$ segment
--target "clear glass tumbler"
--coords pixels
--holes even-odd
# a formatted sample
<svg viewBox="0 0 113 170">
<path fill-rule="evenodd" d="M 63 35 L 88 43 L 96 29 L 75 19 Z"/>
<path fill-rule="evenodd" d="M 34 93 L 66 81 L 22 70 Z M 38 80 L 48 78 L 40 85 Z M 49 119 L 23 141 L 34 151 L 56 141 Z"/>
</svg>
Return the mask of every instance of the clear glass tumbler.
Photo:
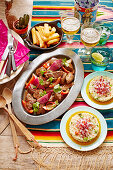
<svg viewBox="0 0 113 170">
<path fill-rule="evenodd" d="M 82 61 L 86 62 L 90 61 L 91 57 L 90 58 L 91 50 L 92 48 L 97 45 L 100 39 L 101 33 L 101 27 L 98 25 L 94 26 L 96 25 L 93 23 L 86 23 L 88 24 L 83 24 L 81 28 L 81 41 L 84 45 L 85 47 L 79 50 L 79 54 L 81 59 L 82 59 Z"/>
<path fill-rule="evenodd" d="M 106 46 L 103 47 L 97 47 L 92 49 L 91 52 L 91 61 L 92 69 L 95 71 L 103 71 L 108 67 L 110 66 L 108 66 L 110 61 L 111 61 L 112 57 L 112 55 L 113 51 L 109 48 Z M 102 55 L 103 57 L 103 61 L 96 61 L 92 56 L 93 53 L 97 53 L 98 55 L 98 53 Z"/>
</svg>

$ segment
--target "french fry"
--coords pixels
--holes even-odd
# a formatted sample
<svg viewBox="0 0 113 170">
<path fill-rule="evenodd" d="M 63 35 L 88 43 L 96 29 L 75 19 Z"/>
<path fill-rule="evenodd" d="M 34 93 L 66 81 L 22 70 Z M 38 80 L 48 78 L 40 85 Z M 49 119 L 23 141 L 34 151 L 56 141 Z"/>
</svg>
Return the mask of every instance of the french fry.
<svg viewBox="0 0 113 170">
<path fill-rule="evenodd" d="M 43 28 L 45 27 L 43 26 L 37 26 L 35 27 L 37 31 L 38 29 L 38 27 Z"/>
<path fill-rule="evenodd" d="M 49 31 L 52 29 L 50 25 L 49 27 Z"/>
<path fill-rule="evenodd" d="M 58 43 L 60 39 L 60 35 L 56 32 L 56 28 L 54 27 L 49 26 L 46 22 L 44 25 L 45 26 L 34 26 L 36 27 L 32 29 L 32 32 L 33 44 L 37 44 L 38 45 L 42 48 L 46 48 L 52 46 L 50 45 L 54 45 Z"/>
<path fill-rule="evenodd" d="M 34 27 L 33 27 L 31 31 L 32 34 L 33 44 L 37 44 L 38 46 L 38 40 L 36 35 L 36 31 Z"/>
<path fill-rule="evenodd" d="M 37 29 L 41 37 L 44 42 L 48 41 L 47 37 L 45 37 L 43 32 L 43 28 L 39 26 L 38 28 L 37 26 Z"/>
<path fill-rule="evenodd" d="M 56 32 L 56 28 L 54 27 L 53 26 L 50 32 L 50 35 L 54 34 Z"/>
<path fill-rule="evenodd" d="M 60 35 L 57 33 L 56 33 L 52 34 L 52 35 L 48 37 L 48 41 L 52 40 L 53 39 L 59 38 Z"/>
<path fill-rule="evenodd" d="M 44 35 L 47 37 L 49 37 L 50 32 L 49 29 L 49 25 L 48 24 L 44 24 Z"/>
<path fill-rule="evenodd" d="M 44 42 L 41 37 L 38 31 L 36 31 L 36 34 L 39 40 L 39 43 L 41 48 L 44 47 Z"/>
<path fill-rule="evenodd" d="M 52 44 L 52 45 L 56 45 L 59 41 L 57 41 Z"/>
<path fill-rule="evenodd" d="M 50 40 L 46 43 L 49 45 L 51 45 L 57 42 L 59 42 L 60 38 L 58 38 Z"/>
</svg>

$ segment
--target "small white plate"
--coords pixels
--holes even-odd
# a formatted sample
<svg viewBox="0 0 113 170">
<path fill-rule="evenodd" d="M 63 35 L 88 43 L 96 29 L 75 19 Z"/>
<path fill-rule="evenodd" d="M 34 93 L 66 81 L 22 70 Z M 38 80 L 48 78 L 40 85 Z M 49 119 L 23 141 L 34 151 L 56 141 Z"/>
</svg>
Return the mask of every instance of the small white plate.
<svg viewBox="0 0 113 170">
<path fill-rule="evenodd" d="M 0 84 L 3 84 L 8 82 L 13 79 L 20 73 L 23 68 L 25 63 L 22 64 L 18 66 L 16 71 L 15 72 L 11 71 L 11 76 L 9 77 L 5 74 L 4 73 L 4 78 L 2 79 L 0 79 Z M 24 45 L 24 41 L 23 40 L 16 32 L 12 31 L 12 35 L 22 44 Z"/>
<path fill-rule="evenodd" d="M 109 72 L 105 71 L 96 71 L 98 72 L 94 72 L 90 74 L 86 77 L 85 78 L 82 86 L 81 93 L 82 97 L 87 104 L 97 109 L 104 110 L 113 108 L 113 103 L 106 104 L 104 105 L 95 103 L 92 101 L 91 100 L 88 96 L 86 92 L 86 88 L 89 81 L 93 78 L 97 76 L 102 76 L 100 75 L 105 76 L 106 76 L 112 79 L 113 79 L 113 74 Z"/>
<path fill-rule="evenodd" d="M 63 117 L 61 121 L 60 128 L 61 135 L 64 141 L 71 147 L 77 150 L 82 151 L 89 151 L 94 149 L 101 145 L 104 141 L 106 137 L 107 133 L 107 124 L 104 118 L 101 113 L 94 109 L 90 107 L 84 106 L 81 106 L 73 108 L 67 112 L 66 113 Z M 66 131 L 66 124 L 71 115 L 79 111 L 87 111 L 92 113 L 97 116 L 100 122 L 101 127 L 101 131 L 99 136 L 97 140 L 91 144 L 87 145 L 80 145 L 72 141 L 71 138 L 70 139 Z"/>
</svg>

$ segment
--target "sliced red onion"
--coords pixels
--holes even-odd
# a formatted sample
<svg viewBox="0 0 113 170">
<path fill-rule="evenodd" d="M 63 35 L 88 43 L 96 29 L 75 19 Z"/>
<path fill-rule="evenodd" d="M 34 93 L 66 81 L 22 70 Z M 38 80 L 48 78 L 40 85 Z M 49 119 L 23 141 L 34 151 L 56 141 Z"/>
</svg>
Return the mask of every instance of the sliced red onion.
<svg viewBox="0 0 113 170">
<path fill-rule="evenodd" d="M 51 91 L 49 92 L 48 93 L 37 100 L 40 104 L 44 104 L 47 103 L 50 97 L 52 92 Z"/>
<path fill-rule="evenodd" d="M 49 70 L 55 71 L 59 69 L 61 66 L 62 68 L 62 60 L 60 59 L 56 60 L 55 60 L 49 68 Z"/>
<path fill-rule="evenodd" d="M 39 87 L 39 83 L 38 76 L 37 79 L 36 77 L 32 83 L 33 85 L 37 87 L 38 85 Z"/>
<path fill-rule="evenodd" d="M 45 89 L 44 85 L 40 85 L 39 80 L 39 78 L 34 74 L 33 74 L 35 77 L 34 82 L 33 80 L 32 84 L 40 89 L 44 89 L 43 90 Z"/>
</svg>

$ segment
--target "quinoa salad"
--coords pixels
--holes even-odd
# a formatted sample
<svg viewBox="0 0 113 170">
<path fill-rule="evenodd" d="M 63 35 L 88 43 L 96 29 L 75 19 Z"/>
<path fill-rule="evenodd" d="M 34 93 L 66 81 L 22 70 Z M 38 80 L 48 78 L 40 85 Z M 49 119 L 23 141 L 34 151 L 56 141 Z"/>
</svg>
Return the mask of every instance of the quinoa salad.
<svg viewBox="0 0 113 170">
<path fill-rule="evenodd" d="M 96 116 L 90 113 L 84 112 L 82 113 L 78 113 L 74 115 L 76 116 L 73 116 L 70 122 L 69 127 L 70 134 L 71 134 L 73 138 L 80 142 L 87 142 L 91 141 L 98 136 L 100 127 L 98 126 L 100 126 L 98 120 Z"/>
<path fill-rule="evenodd" d="M 94 77 L 90 82 L 89 87 L 89 92 L 90 94 L 95 100 L 103 102 L 110 100 L 112 97 L 113 99 L 113 79 L 110 78 L 106 76 L 98 76 Z"/>
</svg>

